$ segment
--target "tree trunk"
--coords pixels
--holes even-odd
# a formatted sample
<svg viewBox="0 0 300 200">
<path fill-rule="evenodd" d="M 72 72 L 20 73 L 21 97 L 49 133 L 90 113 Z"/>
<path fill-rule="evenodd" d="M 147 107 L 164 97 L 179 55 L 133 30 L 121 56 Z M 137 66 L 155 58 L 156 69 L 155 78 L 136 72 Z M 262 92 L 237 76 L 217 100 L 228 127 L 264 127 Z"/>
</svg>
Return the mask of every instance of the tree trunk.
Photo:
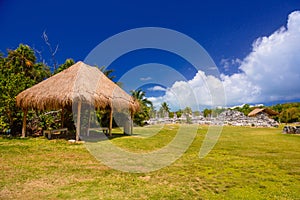
<svg viewBox="0 0 300 200">
<path fill-rule="evenodd" d="M 25 138 L 26 136 L 26 126 L 27 126 L 26 122 L 27 114 L 28 110 L 26 109 L 24 110 L 23 111 L 23 117 L 22 132 L 22 138 Z"/>
</svg>

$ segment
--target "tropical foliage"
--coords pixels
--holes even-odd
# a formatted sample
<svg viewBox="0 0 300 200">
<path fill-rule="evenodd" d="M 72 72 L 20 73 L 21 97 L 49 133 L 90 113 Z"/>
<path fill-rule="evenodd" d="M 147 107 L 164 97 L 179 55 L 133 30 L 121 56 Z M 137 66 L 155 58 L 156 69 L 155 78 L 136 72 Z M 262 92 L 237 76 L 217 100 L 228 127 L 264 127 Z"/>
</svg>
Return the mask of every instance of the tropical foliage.
<svg viewBox="0 0 300 200">
<path fill-rule="evenodd" d="M 105 68 L 107 67 L 103 66 L 99 68 L 102 73 L 103 71 L 103 74 L 107 76 L 110 80 L 112 80 L 116 78 L 117 77 L 111 74 L 115 71 L 112 69 L 107 69 Z"/>
<path fill-rule="evenodd" d="M 4 131 L 11 130 L 12 133 L 16 133 L 20 131 L 22 114 L 20 108 L 16 107 L 15 99 L 17 94 L 29 87 L 41 81 L 50 76 L 50 72 L 49 67 L 42 63 L 37 63 L 35 54 L 33 50 L 27 45 L 20 44 L 18 48 L 14 50 L 7 50 L 7 56 L 1 55 L 0 60 L 0 116 L 1 114 L 0 123 L 0 130 Z"/>
<path fill-rule="evenodd" d="M 20 44 L 18 48 L 14 50 L 7 50 L 7 56 L 0 55 L 0 114 L 0 132 L 9 132 L 13 134 L 17 134 L 21 132 L 22 120 L 23 113 L 21 109 L 16 106 L 16 96 L 22 91 L 63 70 L 69 67 L 75 63 L 73 59 L 68 59 L 62 64 L 52 73 L 49 66 L 41 62 L 38 62 L 34 50 L 30 47 L 28 45 Z M 61 117 L 62 113 L 59 111 L 47 112 L 33 111 L 29 111 L 28 116 L 27 130 L 32 133 L 38 132 L 42 129 L 56 128 L 61 126 L 61 124 L 57 122 Z M 66 110 L 63 114 L 65 119 L 72 119 L 71 111 Z"/>
<path fill-rule="evenodd" d="M 145 124 L 145 120 L 148 120 L 150 117 L 152 109 L 153 111 L 153 106 L 152 102 L 148 100 L 145 96 L 145 92 L 140 89 L 138 90 L 132 90 L 131 93 L 132 97 L 139 102 L 140 106 L 140 111 L 134 114 L 134 120 L 133 118 L 134 123 L 140 126 L 146 125 Z"/>
<path fill-rule="evenodd" d="M 212 113 L 212 110 L 210 109 L 206 109 L 208 108 L 204 109 L 203 113 L 204 117 L 210 117 Z"/>
<path fill-rule="evenodd" d="M 70 59 L 66 59 L 65 63 L 61 64 L 54 72 L 54 74 L 58 73 L 68 68 L 74 64 L 75 64 L 75 61 L 73 59 L 69 58 Z"/>
<path fill-rule="evenodd" d="M 286 103 L 284 104 L 278 104 L 271 107 L 271 108 L 281 114 L 278 115 L 280 116 L 276 116 L 276 120 L 281 122 L 284 123 L 300 122 L 300 103 Z"/>
<path fill-rule="evenodd" d="M 182 110 L 180 108 L 179 110 L 175 112 L 178 119 L 179 118 L 182 116 Z"/>
<path fill-rule="evenodd" d="M 247 115 L 253 110 L 258 107 L 252 107 L 248 104 L 246 104 L 241 107 L 237 107 L 233 109 L 241 112 L 245 114 L 246 115 Z M 261 105 L 260 107 L 262 107 Z"/>
<path fill-rule="evenodd" d="M 164 117 L 171 117 L 169 116 L 170 114 L 170 109 L 169 105 L 165 102 L 164 101 L 161 105 L 161 106 L 158 112 L 158 115 L 163 118 Z"/>
</svg>

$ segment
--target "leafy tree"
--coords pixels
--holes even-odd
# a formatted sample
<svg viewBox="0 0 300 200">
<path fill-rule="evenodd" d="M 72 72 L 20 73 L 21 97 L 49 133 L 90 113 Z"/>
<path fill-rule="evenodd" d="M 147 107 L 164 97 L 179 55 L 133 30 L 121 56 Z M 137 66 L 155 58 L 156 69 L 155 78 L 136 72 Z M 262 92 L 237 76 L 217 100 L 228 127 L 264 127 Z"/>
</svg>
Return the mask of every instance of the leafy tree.
<svg viewBox="0 0 300 200">
<path fill-rule="evenodd" d="M 16 107 L 16 97 L 20 92 L 33 85 L 45 79 L 50 75 L 50 71 L 48 66 L 46 66 L 42 63 L 36 63 L 36 57 L 34 51 L 27 45 L 20 44 L 18 48 L 14 50 L 8 50 L 6 57 L 1 56 L 0 63 L 0 113 L 1 115 L 0 130 L 4 130 L 11 129 L 12 134 L 20 131 L 22 123 L 22 113 L 20 108 Z"/>
<path fill-rule="evenodd" d="M 159 114 L 161 117 L 165 117 L 166 115 L 169 116 L 170 110 L 169 105 L 165 102 L 164 101 L 161 105 L 161 106 L 159 110 Z"/>
<path fill-rule="evenodd" d="M 276 120 L 285 123 L 300 122 L 300 104 L 299 102 L 297 103 L 289 103 L 279 104 L 269 107 L 280 114 L 278 116 L 272 117 Z"/>
<path fill-rule="evenodd" d="M 204 109 L 203 113 L 204 117 L 208 117 L 211 116 L 212 112 L 212 110 L 210 109 L 206 109 L 208 108 Z"/>
<path fill-rule="evenodd" d="M 227 109 L 224 108 L 215 108 L 214 110 L 213 108 L 211 115 L 214 117 L 216 117 L 221 113 Z"/>
<path fill-rule="evenodd" d="M 188 115 L 192 115 L 192 109 L 190 107 L 186 107 L 183 111 L 183 113 L 187 116 Z"/>
<path fill-rule="evenodd" d="M 66 69 L 75 64 L 75 61 L 73 59 L 69 58 L 70 59 L 66 59 L 65 63 L 61 64 L 54 72 L 54 74 L 56 74 Z"/>
<path fill-rule="evenodd" d="M 237 107 L 233 109 L 236 110 L 245 114 L 243 115 L 247 115 L 246 116 L 254 109 L 256 109 L 254 107 L 250 107 L 250 105 L 249 104 L 245 104 L 245 105 L 242 106 L 244 107 Z"/>
<path fill-rule="evenodd" d="M 282 111 L 279 116 L 280 117 L 280 121 L 286 123 L 299 122 L 300 120 L 300 109 L 295 107 L 290 107 L 292 108 L 288 108 Z"/>
<path fill-rule="evenodd" d="M 174 118 L 174 114 L 175 116 L 174 112 L 170 112 L 169 114 L 169 118 Z"/>
<path fill-rule="evenodd" d="M 201 115 L 200 111 L 196 111 L 192 113 L 194 113 L 194 116 L 200 116 Z"/>
<path fill-rule="evenodd" d="M 134 122 L 135 123 L 140 126 L 144 125 L 144 121 L 150 118 L 151 110 L 153 110 L 153 106 L 152 102 L 148 100 L 145 96 L 145 92 L 140 89 L 136 91 L 134 90 L 131 91 L 131 93 L 132 97 L 139 102 L 140 106 L 140 111 L 136 113 L 135 112 L 134 119 L 133 118 Z"/>
<path fill-rule="evenodd" d="M 283 105 L 282 104 L 278 104 L 276 105 L 271 107 L 271 109 L 274 109 L 272 110 L 279 112 L 277 113 L 281 113 L 283 109 Z"/>
<path fill-rule="evenodd" d="M 183 111 L 184 114 L 186 118 L 186 122 L 188 123 L 192 123 L 192 118 L 191 117 L 192 113 L 193 113 L 191 108 L 190 107 L 186 107 Z"/>
<path fill-rule="evenodd" d="M 176 112 L 177 118 L 180 118 L 182 115 L 183 111 L 180 109 L 177 111 Z"/>
</svg>

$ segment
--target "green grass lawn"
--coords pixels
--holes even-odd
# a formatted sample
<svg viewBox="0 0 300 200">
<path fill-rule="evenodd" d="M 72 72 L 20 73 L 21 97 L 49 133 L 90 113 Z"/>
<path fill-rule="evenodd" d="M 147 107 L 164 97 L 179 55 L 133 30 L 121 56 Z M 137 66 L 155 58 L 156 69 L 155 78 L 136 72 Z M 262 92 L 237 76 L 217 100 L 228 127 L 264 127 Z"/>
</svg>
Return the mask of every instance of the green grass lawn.
<svg viewBox="0 0 300 200">
<path fill-rule="evenodd" d="M 83 144 L 71 144 L 64 140 L 49 140 L 41 138 L 13 139 L 0 138 L 0 199 L 300 199 L 300 136 L 281 134 L 281 128 L 263 128 L 225 127 L 214 149 L 203 159 L 198 158 L 199 150 L 208 127 L 199 127 L 197 135 L 192 144 L 183 156 L 171 165 L 154 172 L 144 173 L 129 173 L 117 171 L 102 164 L 91 155 Z M 160 148 L 170 142 L 176 133 L 178 126 L 174 125 L 164 126 L 158 135 L 151 131 L 159 127 L 141 128 L 136 128 L 136 136 L 114 137 L 111 141 L 118 146 L 134 152 L 145 152 Z"/>
</svg>

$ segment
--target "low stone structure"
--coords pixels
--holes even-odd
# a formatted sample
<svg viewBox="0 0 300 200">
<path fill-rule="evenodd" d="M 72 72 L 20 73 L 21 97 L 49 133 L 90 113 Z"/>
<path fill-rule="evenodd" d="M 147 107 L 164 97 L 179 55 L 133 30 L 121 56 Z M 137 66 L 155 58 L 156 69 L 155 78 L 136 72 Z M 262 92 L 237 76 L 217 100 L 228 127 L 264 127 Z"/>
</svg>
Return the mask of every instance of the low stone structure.
<svg viewBox="0 0 300 200">
<path fill-rule="evenodd" d="M 221 113 L 216 117 L 204 117 L 203 115 L 197 116 L 190 116 L 190 118 L 189 122 L 188 122 L 187 117 L 183 116 L 180 118 L 153 118 L 146 122 L 149 124 L 154 124 L 173 123 L 191 123 L 196 124 L 217 125 L 221 125 L 242 126 L 263 127 L 278 127 L 279 124 L 275 120 L 270 118 L 267 113 L 259 113 L 253 117 L 250 117 L 246 116 L 241 112 L 234 110 L 225 110 L 225 111 Z"/>
<path fill-rule="evenodd" d="M 283 131 L 283 133 L 288 134 L 300 134 L 300 126 L 284 126 Z"/>
<path fill-rule="evenodd" d="M 223 112 L 217 117 L 218 120 L 223 121 L 225 125 L 240 126 L 245 126 L 264 127 L 278 127 L 279 124 L 273 119 L 269 118 L 269 116 L 265 113 L 260 113 L 253 117 L 250 117 L 246 116 L 241 112 L 233 110 L 227 110 Z"/>
</svg>

